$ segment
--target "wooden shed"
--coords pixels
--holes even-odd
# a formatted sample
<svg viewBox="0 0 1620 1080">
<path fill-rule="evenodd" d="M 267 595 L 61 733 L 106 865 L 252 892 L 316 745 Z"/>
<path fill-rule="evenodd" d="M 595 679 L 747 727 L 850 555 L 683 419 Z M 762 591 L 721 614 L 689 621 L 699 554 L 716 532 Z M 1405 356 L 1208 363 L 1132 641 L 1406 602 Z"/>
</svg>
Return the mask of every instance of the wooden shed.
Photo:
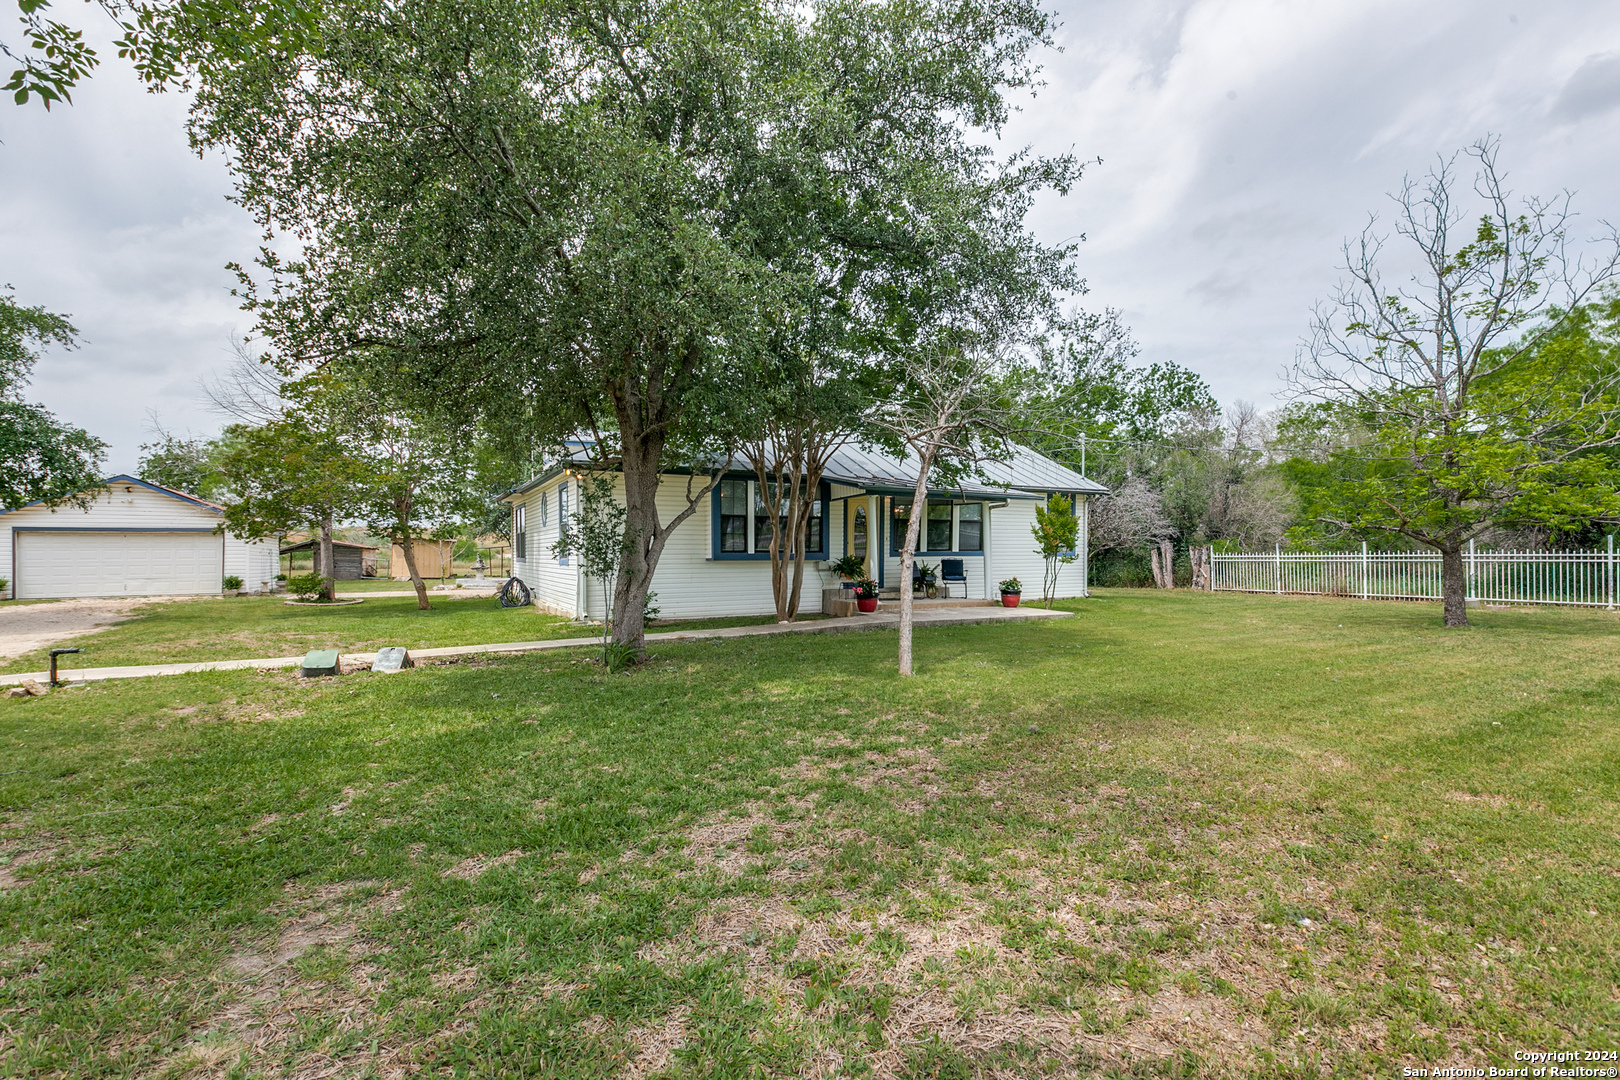
<svg viewBox="0 0 1620 1080">
<path fill-rule="evenodd" d="M 344 541 L 332 540 L 334 571 L 330 576 L 337 580 L 358 580 L 376 575 L 376 565 L 377 547 Z M 315 572 L 325 573 L 320 565 L 320 544 L 318 539 L 312 538 L 301 542 L 280 548 L 281 555 L 307 551 L 312 552 Z"/>
<path fill-rule="evenodd" d="M 451 572 L 452 552 L 454 541 L 449 539 L 415 539 L 414 544 L 414 555 L 418 572 L 422 578 L 446 578 Z M 410 580 L 410 575 L 406 565 L 402 546 L 395 542 L 391 549 L 389 565 L 390 579 L 398 581 Z"/>
</svg>

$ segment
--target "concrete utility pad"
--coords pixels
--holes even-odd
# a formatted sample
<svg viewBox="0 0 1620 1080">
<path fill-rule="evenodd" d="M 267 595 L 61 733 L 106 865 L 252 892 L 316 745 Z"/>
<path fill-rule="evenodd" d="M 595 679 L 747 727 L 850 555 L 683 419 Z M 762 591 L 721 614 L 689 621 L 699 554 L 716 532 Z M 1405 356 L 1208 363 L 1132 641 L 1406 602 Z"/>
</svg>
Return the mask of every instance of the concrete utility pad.
<svg viewBox="0 0 1620 1080">
<path fill-rule="evenodd" d="M 384 673 L 398 672 L 403 669 L 413 667 L 414 663 L 407 649 L 403 647 L 384 647 L 378 651 L 373 661 L 371 670 Z"/>
</svg>

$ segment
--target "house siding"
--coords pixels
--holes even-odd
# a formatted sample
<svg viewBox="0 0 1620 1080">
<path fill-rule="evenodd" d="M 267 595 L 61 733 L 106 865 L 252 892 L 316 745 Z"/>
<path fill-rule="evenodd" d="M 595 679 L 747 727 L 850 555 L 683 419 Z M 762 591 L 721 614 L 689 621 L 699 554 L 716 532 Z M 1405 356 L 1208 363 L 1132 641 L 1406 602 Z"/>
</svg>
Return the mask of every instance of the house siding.
<svg viewBox="0 0 1620 1080">
<path fill-rule="evenodd" d="M 666 543 L 651 585 L 661 618 L 699 618 L 775 614 L 768 560 L 712 560 L 712 495 L 705 495 L 691 516 L 673 531 Z M 601 620 L 604 607 L 601 582 L 583 580 L 576 557 L 563 567 L 549 549 L 558 540 L 557 489 L 560 480 L 523 495 L 526 525 L 526 557 L 514 561 L 515 573 L 531 588 L 537 607 L 552 613 Z M 819 613 L 822 587 L 838 584 L 823 560 L 806 563 L 799 611 L 805 614 Z M 667 524 L 686 508 L 687 477 L 664 476 L 658 494 L 659 519 Z M 829 522 L 829 548 L 834 553 L 842 553 L 842 523 L 836 511 Z M 571 515 L 578 513 L 577 479 L 569 479 Z M 537 525 L 542 494 L 549 510 L 545 525 Z M 615 496 L 623 499 L 623 479 L 615 478 Z"/>
<path fill-rule="evenodd" d="M 9 581 L 5 596 L 13 595 L 14 578 L 15 529 L 63 529 L 109 531 L 149 531 L 213 529 L 222 519 L 217 511 L 135 484 L 117 482 L 99 495 L 87 510 L 70 505 L 53 508 L 29 505 L 0 515 L 0 577 Z M 223 546 L 222 577 L 233 574 L 244 578 L 244 590 L 259 591 L 263 582 L 274 578 L 278 561 L 276 544 L 272 541 L 246 541 L 226 533 Z"/>
<path fill-rule="evenodd" d="M 1025 601 L 1041 596 L 1045 563 L 1038 552 L 1032 530 L 1036 523 L 1036 508 L 1041 504 L 1030 500 L 1017 500 L 1003 508 L 992 511 L 991 570 L 989 585 L 992 595 L 998 595 L 999 581 L 1014 577 L 1021 579 Z M 1089 504 L 1085 496 L 1077 499 L 1077 515 L 1081 520 L 1076 562 L 1060 566 L 1055 596 L 1061 599 L 1086 596 Z"/>
</svg>

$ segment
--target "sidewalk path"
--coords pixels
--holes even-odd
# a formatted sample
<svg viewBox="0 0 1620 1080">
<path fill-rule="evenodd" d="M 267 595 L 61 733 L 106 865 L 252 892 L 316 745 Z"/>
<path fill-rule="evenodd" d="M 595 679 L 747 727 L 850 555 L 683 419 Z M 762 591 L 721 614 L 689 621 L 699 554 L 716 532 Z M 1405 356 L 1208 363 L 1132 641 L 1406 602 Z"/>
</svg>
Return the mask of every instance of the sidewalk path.
<svg viewBox="0 0 1620 1080">
<path fill-rule="evenodd" d="M 881 611 L 876 614 L 818 620 L 802 623 L 754 625 L 722 628 L 667 631 L 646 634 L 648 643 L 734 638 L 793 633 L 818 633 L 894 629 L 898 623 L 898 611 Z M 77 682 L 226 670 L 278 669 L 300 666 L 303 656 L 63 670 L 58 671 L 60 680 Z M 978 607 L 922 609 L 914 612 L 917 627 L 1027 621 L 1070 617 L 1068 612 L 1021 607 L 1016 608 Z M 421 659 L 529 652 L 600 645 L 600 636 L 409 650 L 412 658 Z M 0 686 L 19 684 L 26 680 L 47 681 L 47 672 L 0 675 Z M 373 660 L 374 652 L 341 654 L 341 663 L 352 665 Z"/>
</svg>

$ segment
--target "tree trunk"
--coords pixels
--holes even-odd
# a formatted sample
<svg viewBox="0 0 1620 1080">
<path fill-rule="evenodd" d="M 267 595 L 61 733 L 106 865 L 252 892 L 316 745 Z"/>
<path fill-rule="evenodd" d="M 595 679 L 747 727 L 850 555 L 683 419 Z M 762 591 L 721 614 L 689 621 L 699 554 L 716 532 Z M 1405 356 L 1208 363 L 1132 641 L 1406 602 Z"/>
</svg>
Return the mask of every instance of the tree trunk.
<svg viewBox="0 0 1620 1080">
<path fill-rule="evenodd" d="M 1164 574 L 1161 559 L 1161 550 L 1157 546 L 1150 548 L 1150 565 L 1155 587 L 1162 589 L 1166 587 Z"/>
<path fill-rule="evenodd" d="M 926 513 L 928 481 L 934 450 L 920 456 L 918 480 L 914 492 L 912 508 L 900 554 L 900 571 L 899 592 L 900 598 L 898 666 L 899 675 L 908 677 L 913 674 L 913 604 L 912 572 L 922 519 Z M 872 548 L 870 522 L 868 548 Z"/>
<path fill-rule="evenodd" d="M 321 524 L 317 554 L 323 579 L 320 596 L 327 601 L 335 600 L 335 568 L 333 562 L 333 548 L 332 541 L 333 519 L 329 514 Z"/>
<path fill-rule="evenodd" d="M 1452 541 L 1438 546 L 1442 556 L 1442 592 L 1444 616 L 1444 624 L 1448 627 L 1465 627 L 1469 625 L 1466 610 L 1466 571 L 1462 545 L 1458 542 Z"/>
<path fill-rule="evenodd" d="M 1168 539 L 1162 539 L 1159 544 L 1163 573 L 1163 581 L 1162 588 L 1175 589 L 1174 572 L 1174 549 L 1173 542 Z"/>
<path fill-rule="evenodd" d="M 1208 591 L 1210 587 L 1210 549 L 1205 545 L 1189 546 L 1189 557 L 1192 575 L 1191 586 L 1196 590 Z"/>
<path fill-rule="evenodd" d="M 403 558 L 418 599 L 419 610 L 430 610 L 431 606 L 426 586 L 418 570 L 415 553 L 414 540 L 408 529 L 402 530 L 400 544 Z"/>
<path fill-rule="evenodd" d="M 632 645 L 639 653 L 644 649 L 646 597 L 667 535 L 660 528 L 656 501 L 659 484 L 659 460 L 662 442 L 657 436 L 637 437 L 625 427 L 621 417 L 621 472 L 625 486 L 625 517 L 624 550 L 613 594 L 611 617 L 613 642 Z"/>
</svg>

